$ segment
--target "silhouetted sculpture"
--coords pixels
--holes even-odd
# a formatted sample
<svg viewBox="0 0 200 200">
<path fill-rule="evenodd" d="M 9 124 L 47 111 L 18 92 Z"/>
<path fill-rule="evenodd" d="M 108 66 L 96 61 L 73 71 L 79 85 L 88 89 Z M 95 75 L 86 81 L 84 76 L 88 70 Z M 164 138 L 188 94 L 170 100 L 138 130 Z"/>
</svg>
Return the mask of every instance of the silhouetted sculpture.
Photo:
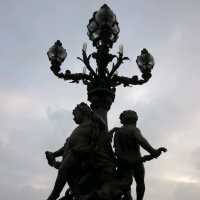
<svg viewBox="0 0 200 200">
<path fill-rule="evenodd" d="M 73 110 L 74 120 L 78 125 L 67 139 L 63 147 L 54 152 L 46 151 L 46 156 L 49 165 L 58 169 L 58 173 L 54 188 L 47 200 L 56 200 L 59 196 L 64 186 L 67 182 L 69 186 L 64 196 L 59 200 L 132 200 L 131 191 L 132 177 L 134 177 L 136 182 L 137 200 L 142 200 L 144 195 L 145 188 L 144 179 L 144 169 L 143 162 L 159 157 L 162 151 L 166 152 L 165 148 L 154 149 L 142 135 L 136 125 L 138 117 L 134 111 L 129 110 L 123 112 L 120 116 L 121 122 L 123 126 L 119 128 L 114 128 L 108 133 L 107 114 L 115 98 L 116 88 L 120 85 L 125 87 L 133 85 L 142 85 L 148 82 L 152 75 L 151 72 L 155 64 L 153 56 L 145 49 L 141 50 L 141 55 L 137 56 L 136 62 L 141 72 L 141 77 L 133 75 L 129 77 L 118 75 L 117 71 L 122 64 L 130 58 L 124 57 L 123 50 L 123 46 L 120 45 L 118 54 L 111 54 L 110 51 L 114 44 L 117 40 L 120 32 L 119 25 L 115 14 L 105 3 L 99 10 L 94 12 L 87 26 L 89 39 L 91 40 L 96 50 L 88 55 L 87 48 L 87 44 L 83 44 L 82 57 L 78 57 L 84 64 L 83 73 L 73 73 L 68 69 L 63 73 L 60 67 L 67 56 L 67 52 L 63 47 L 61 42 L 57 40 L 47 53 L 51 65 L 50 69 L 57 78 L 74 83 L 79 83 L 80 81 L 87 86 L 87 94 L 90 107 L 86 103 L 81 103 Z M 140 146 L 151 154 L 142 157 L 140 151 Z M 114 153 L 111 144 L 114 132 L 114 143 L 115 151 Z M 61 162 L 57 161 L 56 158 L 61 156 L 63 158 Z M 96 67 L 91 63 L 90 59 L 96 62 Z M 108 67 L 112 62 L 112 68 Z"/>
<path fill-rule="evenodd" d="M 60 164 L 56 162 L 49 163 L 57 168 L 58 168 L 58 174 L 53 191 L 47 200 L 54 200 L 58 198 L 64 186 L 67 182 L 72 190 L 74 195 L 79 194 L 78 182 L 80 177 L 79 176 L 81 172 L 82 168 L 81 168 L 89 159 L 92 155 L 93 141 L 95 132 L 92 132 L 94 123 L 92 123 L 91 117 L 92 113 L 91 109 L 85 104 L 81 103 L 73 110 L 74 120 L 78 125 L 74 130 L 70 136 L 66 141 L 65 146 L 53 153 L 49 155 L 53 156 L 51 157 L 63 156 L 63 160 Z M 52 161 L 54 159 L 49 159 Z M 46 153 L 49 154 L 49 152 Z"/>
<path fill-rule="evenodd" d="M 46 152 L 47 159 L 49 164 L 54 167 L 58 169 L 58 175 L 55 184 L 54 188 L 48 199 L 49 200 L 54 200 L 58 198 L 67 181 L 74 197 L 78 199 L 105 199 L 109 200 L 119 196 L 119 197 L 123 194 L 122 190 L 128 186 L 127 183 L 123 183 L 123 185 L 116 179 L 115 174 L 115 159 L 110 142 L 110 138 L 108 134 L 106 134 L 106 125 L 102 119 L 92 112 L 92 110 L 85 103 L 81 103 L 73 110 L 74 120 L 78 124 L 78 126 L 67 139 L 64 147 L 53 153 L 49 152 Z M 61 164 L 54 159 L 59 156 L 63 157 Z M 68 197 L 72 194 L 67 191 L 67 192 Z"/>
<path fill-rule="evenodd" d="M 136 126 L 137 118 L 137 114 L 133 111 L 125 111 L 120 115 L 120 119 L 123 126 L 119 128 L 114 128 L 108 134 L 106 124 L 97 114 L 92 111 L 88 105 L 84 103 L 79 103 L 73 111 L 74 121 L 79 125 L 66 140 L 65 145 L 61 148 L 53 153 L 48 151 L 46 153 L 47 160 L 49 165 L 58 169 L 58 175 L 53 190 L 47 200 L 56 200 L 59 196 L 67 181 L 70 188 L 66 191 L 65 196 L 59 200 L 69 200 L 73 199 L 82 200 L 111 200 L 118 199 L 131 200 L 131 192 L 132 176 L 134 176 L 137 186 L 137 200 L 142 200 L 143 198 L 145 186 L 144 183 L 144 167 L 142 163 L 146 161 L 160 156 L 161 152 L 167 150 L 164 148 L 154 149 L 141 134 L 139 130 Z M 142 157 L 140 151 L 140 145 L 151 154 Z M 112 134 L 115 132 L 114 140 L 115 156 L 111 145 Z M 59 163 L 55 158 L 61 156 L 64 158 Z"/>
<path fill-rule="evenodd" d="M 136 126 L 137 121 L 138 117 L 136 112 L 131 110 L 127 110 L 122 112 L 120 116 L 120 120 L 123 126 L 119 128 L 114 128 L 111 133 L 115 132 L 114 139 L 114 146 L 117 159 L 118 175 L 124 182 L 129 183 L 129 191 L 124 194 L 127 199 L 131 199 L 130 193 L 132 181 L 132 176 L 134 177 L 136 182 L 136 186 L 137 200 L 142 200 L 144 195 L 145 189 L 144 177 L 145 173 L 143 162 L 147 161 L 160 156 L 162 151 L 165 153 L 166 149 L 162 147 L 155 150 L 149 143 L 142 135 L 140 131 Z M 140 146 L 148 152 L 151 154 L 142 157 L 140 151 Z"/>
</svg>

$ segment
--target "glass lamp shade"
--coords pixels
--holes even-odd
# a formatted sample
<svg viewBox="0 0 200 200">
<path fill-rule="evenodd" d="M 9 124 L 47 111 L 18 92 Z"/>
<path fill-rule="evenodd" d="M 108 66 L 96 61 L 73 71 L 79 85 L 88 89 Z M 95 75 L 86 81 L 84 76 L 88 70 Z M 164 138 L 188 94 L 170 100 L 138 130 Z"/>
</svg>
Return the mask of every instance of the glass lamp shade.
<svg viewBox="0 0 200 200">
<path fill-rule="evenodd" d="M 105 4 L 96 12 L 94 12 L 93 16 L 89 21 L 89 23 L 87 27 L 88 29 L 88 35 L 91 41 L 93 41 L 93 45 L 97 47 L 102 45 L 103 43 L 104 45 L 106 44 L 110 47 L 112 47 L 112 44 L 118 39 L 118 35 L 120 31 L 116 17 L 112 10 Z"/>
<path fill-rule="evenodd" d="M 51 63 L 62 63 L 65 59 L 67 56 L 66 48 L 65 50 L 62 46 L 62 44 L 59 40 L 57 41 L 56 41 L 54 45 L 51 47 L 50 48 L 48 52 L 47 53 L 49 59 Z"/>
<path fill-rule="evenodd" d="M 139 56 L 137 56 L 136 62 L 138 66 L 142 73 L 146 72 L 150 72 L 153 68 L 153 67 L 155 64 L 155 62 L 153 56 L 145 49 L 144 48 L 141 52 L 141 55 Z"/>
<path fill-rule="evenodd" d="M 94 16 L 97 23 L 103 25 L 107 24 L 107 25 L 111 27 L 115 22 L 116 21 L 116 17 L 112 10 L 111 10 L 105 3 L 100 9 L 95 15 L 96 16 Z"/>
</svg>

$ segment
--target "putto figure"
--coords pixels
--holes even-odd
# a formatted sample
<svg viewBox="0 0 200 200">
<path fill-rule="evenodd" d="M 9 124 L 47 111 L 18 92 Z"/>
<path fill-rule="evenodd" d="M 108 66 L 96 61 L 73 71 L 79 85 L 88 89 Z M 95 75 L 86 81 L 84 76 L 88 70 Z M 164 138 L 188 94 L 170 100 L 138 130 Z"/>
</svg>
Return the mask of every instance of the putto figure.
<svg viewBox="0 0 200 200">
<path fill-rule="evenodd" d="M 119 128 L 113 128 L 108 134 L 105 122 L 96 114 L 92 111 L 88 105 L 84 103 L 79 103 L 73 111 L 74 120 L 78 125 L 67 139 L 64 146 L 55 152 L 46 151 L 46 155 L 49 165 L 58 169 L 58 173 L 54 188 L 47 200 L 56 200 L 59 196 L 67 181 L 69 188 L 62 199 L 63 200 L 114 200 L 132 200 L 131 193 L 132 175 L 136 180 L 137 200 L 142 200 L 143 198 L 145 188 L 144 179 L 144 169 L 143 162 L 159 157 L 162 151 L 166 151 L 166 149 L 162 147 L 155 150 L 142 135 L 136 125 L 137 119 L 138 121 L 137 113 L 131 110 L 125 111 L 120 115 L 120 119 L 123 126 Z M 140 151 L 140 145 L 151 154 L 142 157 Z M 115 156 L 111 146 L 111 140 L 113 132 L 115 132 L 114 138 Z M 64 157 L 61 162 L 56 161 L 56 157 L 60 156 Z"/>
<path fill-rule="evenodd" d="M 132 175 L 136 182 L 136 188 L 137 200 L 142 200 L 144 195 L 145 189 L 145 184 L 144 180 L 145 172 L 143 162 L 148 161 L 154 158 L 158 158 L 162 153 L 167 151 L 163 146 L 157 149 L 153 148 L 140 132 L 136 125 L 137 123 L 138 117 L 136 112 L 131 110 L 126 110 L 121 113 L 120 118 L 121 123 L 122 127 L 118 128 L 114 128 L 109 132 L 111 133 L 115 132 L 114 139 L 114 146 L 117 159 L 118 176 L 125 182 L 128 182 L 131 188 L 132 180 Z M 151 154 L 142 157 L 140 150 L 140 145 L 144 149 Z M 124 195 L 126 199 L 132 199 L 130 191 L 132 189 L 130 188 Z"/>
<path fill-rule="evenodd" d="M 67 181 L 70 188 L 66 193 L 65 197 L 61 199 L 67 200 L 71 199 L 86 200 L 102 199 L 109 200 L 119 197 L 123 194 L 122 189 L 127 187 L 126 183 L 122 185 L 119 180 L 116 179 L 115 174 L 115 159 L 110 142 L 110 138 L 106 131 L 106 125 L 102 119 L 90 109 L 88 105 L 84 103 L 79 103 L 73 111 L 74 119 L 78 126 L 67 139 L 65 145 L 60 149 L 54 153 L 47 151 L 46 155 L 49 165 L 58 169 L 58 173 L 54 188 L 47 200 L 56 200 L 59 196 Z M 62 155 L 63 159 L 62 162 L 57 162 L 55 158 Z"/>
<path fill-rule="evenodd" d="M 58 169 L 58 173 L 56 181 L 53 190 L 47 200 L 55 200 L 59 197 L 62 190 L 67 181 L 70 187 L 70 188 L 75 196 L 80 194 L 80 189 L 79 184 L 80 180 L 83 176 L 83 171 L 90 168 L 89 163 L 91 163 L 92 154 L 95 147 L 94 139 L 95 139 L 97 132 L 94 132 L 94 130 L 98 130 L 104 126 L 103 121 L 102 121 L 96 117 L 95 119 L 99 123 L 94 123 L 93 115 L 92 111 L 88 105 L 84 103 L 81 103 L 76 106 L 74 110 L 73 109 L 74 120 L 79 126 L 73 130 L 72 134 L 68 137 L 64 146 L 60 149 L 54 153 L 50 152 L 46 152 L 47 159 L 49 164 L 50 165 Z M 64 158 L 60 163 L 55 160 L 55 158 L 61 156 Z M 99 126 L 98 128 L 94 126 Z"/>
</svg>

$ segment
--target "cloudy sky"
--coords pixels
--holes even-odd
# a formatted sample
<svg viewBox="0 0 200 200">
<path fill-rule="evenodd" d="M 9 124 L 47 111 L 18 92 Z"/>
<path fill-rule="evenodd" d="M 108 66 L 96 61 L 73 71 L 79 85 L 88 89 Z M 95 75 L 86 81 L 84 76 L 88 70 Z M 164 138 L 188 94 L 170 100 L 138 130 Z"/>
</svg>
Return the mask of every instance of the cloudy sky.
<svg viewBox="0 0 200 200">
<path fill-rule="evenodd" d="M 113 10 L 117 16 L 121 30 L 119 39 L 111 52 L 116 53 L 120 44 L 124 44 L 124 52 L 126 56 L 130 57 L 131 61 L 123 65 L 119 71 L 119 75 L 140 75 L 135 62 L 136 56 L 140 54 L 141 49 L 145 47 L 152 53 L 155 58 L 156 63 L 151 80 L 143 86 L 136 86 L 127 88 L 119 87 L 116 94 L 116 98 L 109 114 L 109 127 L 119 126 L 118 116 L 124 109 L 135 109 L 140 117 L 138 125 L 146 138 L 156 147 L 162 145 L 168 147 L 168 152 L 158 159 L 146 164 L 146 190 L 145 199 L 164 200 L 197 200 L 200 196 L 200 109 L 199 76 L 200 72 L 199 63 L 200 41 L 199 43 L 200 28 L 199 24 L 200 16 L 199 12 L 200 6 L 199 0 L 150 0 L 128 0 L 124 1 L 104 0 L 61 0 L 57 1 L 49 0 L 6 0 L 0 0 L 0 36 L 1 40 L 0 51 L 0 176 L 0 199 L 5 200 L 15 199 L 20 200 L 44 200 L 50 192 L 56 177 L 56 171 L 48 166 L 44 154 L 45 150 L 55 150 L 63 145 L 65 139 L 74 128 L 71 111 L 74 106 L 82 101 L 87 101 L 86 90 L 85 86 L 68 83 L 58 79 L 51 73 L 46 53 L 49 48 L 57 39 L 61 40 L 68 53 L 63 69 L 69 68 L 74 72 L 81 72 L 83 65 L 75 58 L 81 55 L 82 42 L 87 42 L 90 53 L 93 49 L 86 33 L 86 27 L 90 18 L 95 10 L 99 9 L 102 4 L 107 3 Z M 133 185 L 133 195 L 135 196 Z"/>
</svg>

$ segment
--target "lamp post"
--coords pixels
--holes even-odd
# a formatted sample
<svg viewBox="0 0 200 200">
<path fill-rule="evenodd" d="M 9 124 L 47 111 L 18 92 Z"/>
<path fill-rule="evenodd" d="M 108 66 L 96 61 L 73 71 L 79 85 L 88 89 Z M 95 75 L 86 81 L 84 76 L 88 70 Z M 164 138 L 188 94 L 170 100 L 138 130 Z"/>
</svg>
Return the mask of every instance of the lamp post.
<svg viewBox="0 0 200 200">
<path fill-rule="evenodd" d="M 115 98 L 115 92 L 117 86 L 122 85 L 125 87 L 133 85 L 141 85 L 147 82 L 151 77 L 151 71 L 154 65 L 154 60 L 152 55 L 145 49 L 141 50 L 141 55 L 138 56 L 136 62 L 142 74 L 140 78 L 135 75 L 131 77 L 120 76 L 116 73 L 118 69 L 125 61 L 130 59 L 128 57 L 124 57 L 123 52 L 123 46 L 119 46 L 119 51 L 117 55 L 114 55 L 109 52 L 115 42 L 117 41 L 120 31 L 116 17 L 112 10 L 105 4 L 98 10 L 99 11 L 94 12 L 92 17 L 89 21 L 89 23 L 87 27 L 88 31 L 88 38 L 92 41 L 93 45 L 96 49 L 96 51 L 88 55 L 87 54 L 87 45 L 88 44 L 84 43 L 82 51 L 82 57 L 77 58 L 84 63 L 85 67 L 82 73 L 73 73 L 69 70 L 66 70 L 63 74 L 60 67 L 63 62 L 67 56 L 66 50 L 62 47 L 62 43 L 58 40 L 49 50 L 47 54 L 49 59 L 51 63 L 51 70 L 57 77 L 62 79 L 66 81 L 71 80 L 72 83 L 79 83 L 81 80 L 83 84 L 87 86 L 87 90 L 88 100 L 91 104 L 91 108 L 103 118 L 107 125 L 107 113 Z M 96 62 L 96 67 L 90 66 L 90 59 L 94 59 Z M 108 65 L 111 61 L 113 64 L 111 69 L 109 72 Z M 89 72 L 90 73 L 86 73 L 86 67 Z"/>
</svg>

